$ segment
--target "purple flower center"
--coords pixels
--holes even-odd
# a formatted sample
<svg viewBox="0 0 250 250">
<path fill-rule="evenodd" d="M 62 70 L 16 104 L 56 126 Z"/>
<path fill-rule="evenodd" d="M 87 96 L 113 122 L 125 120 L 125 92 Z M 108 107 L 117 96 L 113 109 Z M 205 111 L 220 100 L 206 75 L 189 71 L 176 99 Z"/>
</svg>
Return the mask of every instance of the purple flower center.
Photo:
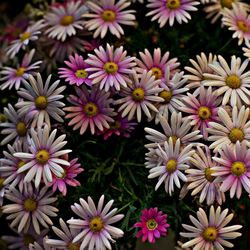
<svg viewBox="0 0 250 250">
<path fill-rule="evenodd" d="M 41 150 L 39 150 L 36 154 L 36 160 L 39 164 L 43 165 L 47 163 L 50 158 L 50 155 L 48 151 L 43 149 Z"/>
<path fill-rule="evenodd" d="M 218 233 L 216 228 L 214 227 L 208 227 L 203 231 L 202 235 L 203 237 L 206 241 L 211 242 L 215 241 L 217 238 Z"/>
<path fill-rule="evenodd" d="M 106 22 L 112 22 L 116 20 L 116 13 L 112 10 L 106 10 L 104 11 L 103 11 L 102 15 L 102 19 Z"/>
</svg>

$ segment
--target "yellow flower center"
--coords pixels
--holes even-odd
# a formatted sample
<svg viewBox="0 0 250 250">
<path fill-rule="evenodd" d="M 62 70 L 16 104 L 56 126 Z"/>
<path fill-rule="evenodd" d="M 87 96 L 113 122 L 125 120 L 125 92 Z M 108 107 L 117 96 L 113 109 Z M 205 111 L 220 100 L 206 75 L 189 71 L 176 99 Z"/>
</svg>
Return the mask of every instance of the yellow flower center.
<svg viewBox="0 0 250 250">
<path fill-rule="evenodd" d="M 99 216 L 92 218 L 89 224 L 90 228 L 93 232 L 99 232 L 103 229 L 104 225 L 103 221 L 102 220 Z"/>
<path fill-rule="evenodd" d="M 240 87 L 241 85 L 241 79 L 236 75 L 230 75 L 232 76 L 228 76 L 226 79 L 226 81 L 225 81 L 227 86 L 233 89 L 236 89 Z"/>
<path fill-rule="evenodd" d="M 113 74 L 117 72 L 118 70 L 118 65 L 116 63 L 112 62 L 108 62 L 104 64 L 104 70 L 109 74 Z"/>
<path fill-rule="evenodd" d="M 228 136 L 232 143 L 236 143 L 238 141 L 242 142 L 244 138 L 244 131 L 243 133 L 242 129 L 238 128 L 233 128 L 230 132 Z"/>
<path fill-rule="evenodd" d="M 172 97 L 172 91 L 162 90 L 164 91 L 160 92 L 159 96 L 164 99 L 164 103 L 166 104 L 169 103 Z"/>
<path fill-rule="evenodd" d="M 180 0 L 167 0 L 166 7 L 171 10 L 174 10 L 179 8 L 181 4 Z"/>
<path fill-rule="evenodd" d="M 173 145 L 175 145 L 178 138 L 176 135 L 171 135 L 173 136 L 168 137 L 172 139 Z"/>
<path fill-rule="evenodd" d="M 34 200 L 30 198 L 26 198 L 28 199 L 24 200 L 24 207 L 26 211 L 31 212 L 35 211 L 37 207 L 37 202 Z"/>
<path fill-rule="evenodd" d="M 143 89 L 139 87 L 137 88 L 135 88 L 132 93 L 132 98 L 134 101 L 138 101 L 139 102 L 143 100 L 144 100 L 145 93 Z"/>
<path fill-rule="evenodd" d="M 44 96 L 38 96 L 37 98 L 36 96 L 35 103 L 36 108 L 41 109 L 45 109 L 47 107 L 48 103 L 48 101 L 46 97 Z"/>
<path fill-rule="evenodd" d="M 205 176 L 206 180 L 210 181 L 208 182 L 213 182 L 215 178 L 216 177 L 211 175 L 216 172 L 214 171 L 216 170 L 212 170 L 212 169 L 208 167 L 209 168 L 206 168 L 204 172 L 205 172 Z"/>
<path fill-rule="evenodd" d="M 246 22 L 242 21 L 237 21 L 238 28 L 245 33 L 249 32 L 249 27 Z"/>
<path fill-rule="evenodd" d="M 21 42 L 23 42 L 31 37 L 31 32 L 25 32 L 21 34 L 20 37 Z"/>
<path fill-rule="evenodd" d="M 117 129 L 121 127 L 121 123 L 118 121 L 116 121 L 110 124 L 110 129 Z"/>
<path fill-rule="evenodd" d="M 210 108 L 209 108 L 205 106 L 200 106 L 202 107 L 199 107 L 198 111 L 198 115 L 200 119 L 205 120 L 209 119 L 211 116 L 212 115 L 211 112 Z"/>
<path fill-rule="evenodd" d="M 7 117 L 2 113 L 0 113 L 0 123 L 6 122 L 7 121 Z"/>
<path fill-rule="evenodd" d="M 18 169 L 22 167 L 27 163 L 23 161 L 20 161 L 17 165 L 17 167 Z"/>
<path fill-rule="evenodd" d="M 173 173 L 177 168 L 177 161 L 173 159 L 170 159 L 166 164 L 166 169 L 168 173 Z"/>
<path fill-rule="evenodd" d="M 43 149 L 41 150 L 39 150 L 36 155 L 36 159 L 38 163 L 43 165 L 47 163 L 50 158 L 50 155 L 48 151 Z"/>
<path fill-rule="evenodd" d="M 157 223 L 154 219 L 151 219 L 147 221 L 146 224 L 147 228 L 150 230 L 155 230 L 153 229 L 157 228 L 158 224 Z"/>
<path fill-rule="evenodd" d="M 0 191 L 4 185 L 3 184 L 5 180 L 4 178 L 0 177 Z"/>
<path fill-rule="evenodd" d="M 75 72 L 75 76 L 79 78 L 86 78 L 88 75 L 87 71 L 83 69 L 79 69 Z"/>
<path fill-rule="evenodd" d="M 23 239 L 24 244 L 25 246 L 29 246 L 30 243 L 34 243 L 35 240 L 33 236 L 29 234 L 24 234 Z"/>
<path fill-rule="evenodd" d="M 70 15 L 65 15 L 67 16 L 62 17 L 60 21 L 60 24 L 64 26 L 67 26 L 73 23 L 74 21 L 74 17 Z"/>
<path fill-rule="evenodd" d="M 112 10 L 105 10 L 104 12 L 103 10 L 102 17 L 105 22 L 112 22 L 116 20 L 116 13 Z"/>
<path fill-rule="evenodd" d="M 25 67 L 21 67 L 17 69 L 16 72 L 16 76 L 19 77 L 23 76 L 24 72 L 25 74 L 26 68 Z"/>
<path fill-rule="evenodd" d="M 83 108 L 83 112 L 87 115 L 85 116 L 91 117 L 96 116 L 94 115 L 98 114 L 99 110 L 97 106 L 97 105 L 92 102 L 88 102 Z"/>
<path fill-rule="evenodd" d="M 217 239 L 218 233 L 217 229 L 214 227 L 208 227 L 203 231 L 202 235 L 205 240 L 211 242 L 215 241 Z"/>
<path fill-rule="evenodd" d="M 242 176 L 247 170 L 246 167 L 244 163 L 239 161 L 237 161 L 233 163 L 231 167 L 231 171 L 234 175 L 238 176 Z"/>
<path fill-rule="evenodd" d="M 70 242 L 67 247 L 68 250 L 80 250 L 80 245 L 75 243 Z"/>
<path fill-rule="evenodd" d="M 17 133 L 20 137 L 25 136 L 27 131 L 26 124 L 23 122 L 18 122 L 16 125 L 16 129 Z"/>
<path fill-rule="evenodd" d="M 233 4 L 234 0 L 220 0 L 221 5 L 224 9 L 224 7 L 229 8 L 231 9 L 232 7 L 232 2 Z"/>
<path fill-rule="evenodd" d="M 163 74 L 162 70 L 160 68 L 156 67 L 152 67 L 151 70 L 152 74 L 155 76 L 155 80 L 161 79 Z"/>
</svg>

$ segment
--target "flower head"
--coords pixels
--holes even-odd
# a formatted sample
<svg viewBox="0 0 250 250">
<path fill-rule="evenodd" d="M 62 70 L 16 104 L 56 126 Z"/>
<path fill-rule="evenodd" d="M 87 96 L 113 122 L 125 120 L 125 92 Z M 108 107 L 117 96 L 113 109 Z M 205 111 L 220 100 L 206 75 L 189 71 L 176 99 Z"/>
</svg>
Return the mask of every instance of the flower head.
<svg viewBox="0 0 250 250">
<path fill-rule="evenodd" d="M 46 186 L 40 189 L 34 188 L 32 184 L 28 183 L 24 188 L 22 192 L 14 188 L 10 189 L 4 196 L 12 203 L 2 207 L 3 214 L 9 214 L 6 218 L 10 220 L 13 220 L 10 225 L 12 227 L 17 227 L 18 233 L 22 232 L 26 233 L 32 224 L 34 229 L 37 234 L 40 234 L 40 224 L 47 228 L 48 226 L 53 224 L 49 217 L 53 217 L 57 216 L 58 209 L 51 205 L 51 204 L 57 200 L 57 198 L 52 198 L 51 196 L 53 192 L 48 190 Z"/>
<path fill-rule="evenodd" d="M 71 36 L 76 35 L 76 30 L 83 29 L 83 23 L 82 16 L 87 10 L 86 6 L 80 1 L 69 1 L 69 2 L 55 6 L 51 6 L 51 7 L 50 11 L 44 16 L 46 28 L 45 33 L 46 34 L 51 38 L 55 38 L 58 40 L 65 41 L 67 37 L 67 36 Z"/>
<path fill-rule="evenodd" d="M 23 81 L 28 79 L 29 74 L 34 74 L 34 70 L 37 70 L 42 62 L 43 61 L 38 61 L 34 63 L 31 64 L 31 62 L 35 52 L 35 49 L 32 49 L 30 52 L 25 54 L 22 61 L 20 65 L 17 66 L 17 68 L 5 67 L 2 68 L 4 69 L 0 71 L 0 73 L 3 77 L 0 80 L 5 82 L 0 85 L 1 86 L 1 90 L 3 90 L 7 88 L 12 89 L 14 85 L 16 90 L 18 90 L 20 86 L 20 85 Z"/>
<path fill-rule="evenodd" d="M 76 84 L 78 86 L 82 85 L 84 83 L 90 86 L 92 85 L 92 81 L 89 78 L 88 73 L 86 70 L 87 67 L 89 67 L 87 63 L 83 60 L 83 57 L 78 55 L 79 54 L 75 54 L 75 56 L 69 56 L 70 61 L 64 61 L 64 63 L 70 68 L 59 68 L 59 77 L 61 78 L 65 78 L 65 80 L 67 83 L 68 81 L 70 85 Z"/>
<path fill-rule="evenodd" d="M 250 135 L 249 126 L 250 128 L 250 123 L 248 122 L 250 110 L 243 105 L 239 110 L 235 105 L 232 110 L 232 116 L 229 116 L 228 112 L 223 108 L 220 107 L 218 111 L 219 121 L 217 122 L 210 122 L 207 130 L 209 134 L 208 141 L 214 142 L 208 147 L 215 150 L 213 151 L 216 152 L 225 145 L 235 146 L 237 141 L 242 143 L 246 143 L 249 148 L 250 146 L 250 140 L 249 142 Z"/>
<path fill-rule="evenodd" d="M 67 221 L 72 229 L 80 229 L 81 231 L 78 235 L 73 238 L 73 243 L 80 242 L 80 249 L 84 249 L 85 247 L 89 247 L 89 249 L 111 249 L 110 241 L 115 242 L 114 238 L 119 238 L 123 236 L 123 231 L 120 229 L 111 225 L 112 224 L 122 219 L 125 216 L 121 214 L 116 214 L 118 208 L 115 208 L 110 211 L 112 205 L 114 201 L 110 200 L 103 208 L 104 202 L 104 194 L 100 197 L 97 207 L 94 203 L 91 197 L 88 197 L 87 203 L 84 199 L 80 198 L 80 204 L 75 203 L 75 204 L 71 206 L 72 211 L 82 219 L 71 219 Z"/>
<path fill-rule="evenodd" d="M 219 164 L 211 168 L 212 171 L 214 171 L 213 176 L 218 176 L 218 181 L 222 182 L 220 190 L 223 192 L 225 192 L 230 189 L 230 197 L 233 198 L 235 194 L 238 199 L 240 198 L 242 191 L 242 186 L 250 194 L 250 149 L 248 149 L 244 143 L 237 142 L 235 149 L 229 146 L 230 145 L 225 145 L 219 152 L 220 156 L 213 157 L 214 161 L 215 161 Z"/>
<path fill-rule="evenodd" d="M 69 162 L 59 157 L 71 152 L 71 150 L 61 150 L 67 142 L 64 140 L 67 135 L 62 135 L 56 138 L 57 129 L 54 129 L 50 134 L 47 124 L 43 129 L 39 127 L 36 132 L 32 127 L 31 132 L 31 138 L 29 141 L 29 147 L 30 153 L 20 152 L 14 153 L 14 157 L 17 157 L 23 160 L 26 163 L 18 169 L 17 173 L 24 173 L 25 175 L 24 182 L 29 182 L 34 181 L 37 188 L 43 179 L 46 186 L 50 182 L 52 182 L 52 172 L 55 176 L 60 177 L 64 174 L 64 170 L 61 166 L 70 166 Z"/>
<path fill-rule="evenodd" d="M 74 125 L 73 130 L 80 128 L 80 134 L 84 134 L 88 127 L 90 127 L 91 134 L 95 134 L 96 128 L 100 131 L 104 131 L 104 128 L 109 128 L 110 126 L 108 122 L 112 123 L 114 121 L 112 117 L 116 114 L 110 106 L 113 101 L 110 97 L 110 93 L 99 89 L 97 86 L 92 87 L 90 91 L 84 86 L 81 88 L 74 87 L 77 95 L 78 96 L 70 95 L 67 100 L 74 106 L 67 107 L 63 109 L 69 112 L 64 118 L 72 118 L 68 125 Z"/>
<path fill-rule="evenodd" d="M 135 25 L 135 19 L 134 10 L 123 10 L 130 6 L 131 3 L 123 0 L 118 0 L 116 4 L 114 0 L 102 0 L 95 3 L 90 1 L 86 2 L 91 12 L 83 15 L 86 18 L 90 19 L 86 21 L 85 26 L 89 31 L 95 30 L 94 34 L 94 38 L 101 36 L 102 39 L 106 35 L 107 31 L 119 38 L 124 32 L 120 24 L 129 25 Z"/>
<path fill-rule="evenodd" d="M 153 57 L 147 49 L 145 49 L 145 52 L 139 52 L 141 59 L 142 60 L 140 60 L 136 58 L 136 62 L 138 66 L 137 71 L 142 74 L 144 70 L 151 71 L 153 76 L 154 75 L 156 80 L 160 79 L 164 82 L 166 72 L 166 68 L 168 67 L 171 75 L 175 72 L 180 64 L 181 63 L 177 62 L 178 58 L 173 58 L 169 60 L 169 54 L 171 54 L 167 51 L 162 57 L 161 54 L 161 50 L 162 49 L 158 48 L 154 50 Z"/>
<path fill-rule="evenodd" d="M 128 120 L 132 120 L 136 112 L 136 117 L 138 122 L 140 122 L 142 117 L 142 111 L 150 120 L 151 116 L 150 111 L 151 110 L 155 112 L 159 112 L 158 111 L 154 104 L 157 102 L 163 101 L 163 98 L 156 96 L 162 90 L 159 86 L 161 80 L 155 80 L 155 78 L 152 74 L 152 72 L 144 70 L 142 74 L 138 75 L 135 71 L 132 75 L 132 83 L 128 85 L 128 87 L 123 89 L 121 93 L 124 97 L 121 98 L 115 101 L 115 104 L 120 105 L 118 112 L 122 111 L 121 116 L 123 117 L 128 116 Z"/>
<path fill-rule="evenodd" d="M 194 125 L 194 129 L 200 129 L 202 135 L 203 135 L 204 139 L 207 139 L 208 134 L 207 129 L 209 126 L 209 122 L 213 121 L 218 122 L 219 118 L 217 114 L 218 108 L 220 101 L 221 100 L 217 98 L 217 96 L 212 93 L 212 89 L 210 86 L 207 90 L 202 86 L 201 88 L 200 86 L 200 91 L 199 98 L 198 98 L 191 94 L 188 94 L 188 96 L 183 98 L 184 104 L 185 104 L 181 109 L 182 111 L 187 113 L 190 114 L 186 117 L 191 120 L 190 121 L 190 125 Z"/>
<path fill-rule="evenodd" d="M 165 191 L 171 196 L 174 189 L 174 183 L 180 189 L 180 184 L 179 177 L 182 181 L 186 182 L 187 180 L 186 176 L 181 172 L 189 168 L 189 162 L 194 151 L 191 149 L 193 145 L 189 145 L 181 149 L 180 140 L 179 138 L 174 144 L 171 137 L 168 142 L 166 140 L 162 148 L 159 144 L 157 149 L 155 149 L 155 153 L 158 157 L 156 165 L 151 167 L 148 178 L 154 178 L 158 177 L 158 181 L 156 185 L 155 190 L 157 190 L 162 183 L 165 182 Z"/>
<path fill-rule="evenodd" d="M 137 222 L 134 226 L 135 228 L 139 228 L 141 229 L 137 232 L 136 237 L 138 238 L 142 236 L 142 240 L 144 243 L 147 239 L 150 243 L 155 243 L 156 239 L 161 237 L 162 236 L 166 236 L 167 230 L 170 226 L 167 222 L 166 218 L 168 214 L 163 214 L 162 211 L 158 211 L 157 207 L 153 208 L 147 209 L 142 210 L 142 214 L 140 218 L 140 222 Z"/>
<path fill-rule="evenodd" d="M 75 179 L 74 178 L 84 170 L 78 162 L 77 164 L 77 157 L 69 162 L 71 164 L 68 166 L 62 166 L 64 170 L 62 177 L 59 177 L 53 174 L 53 179 L 51 183 L 48 183 L 48 186 L 53 186 L 53 189 L 54 193 L 57 189 L 65 196 L 67 193 L 67 185 L 75 187 L 81 185 L 80 182 L 79 182 Z"/>
<path fill-rule="evenodd" d="M 65 114 L 61 109 L 65 104 L 60 101 L 64 96 L 60 93 L 65 89 L 66 86 L 58 87 L 60 81 L 58 80 L 51 84 L 50 82 L 51 78 L 51 75 L 49 76 L 44 85 L 40 73 L 38 73 L 36 79 L 31 75 L 29 75 L 29 82 L 25 81 L 23 84 L 25 88 L 21 88 L 18 92 L 19 96 L 23 97 L 27 101 L 20 101 L 15 105 L 18 109 L 18 113 L 21 115 L 26 115 L 30 118 L 32 118 L 32 122 L 31 126 L 36 127 L 41 127 L 44 125 L 44 121 L 50 128 L 50 116 L 52 116 L 55 120 L 59 122 L 63 122 L 62 116 Z"/>
<path fill-rule="evenodd" d="M 11 43 L 7 48 L 7 55 L 11 58 L 12 58 L 18 53 L 20 49 L 25 49 L 29 43 L 30 41 L 34 41 L 38 39 L 38 37 L 41 33 L 41 31 L 44 27 L 44 21 L 42 20 L 40 20 L 36 22 L 27 27 L 27 28 L 24 32 L 19 35 L 19 38 L 11 42 Z"/>
<path fill-rule="evenodd" d="M 232 214 L 227 215 L 228 213 L 228 209 L 221 211 L 221 206 L 217 207 L 216 212 L 212 205 L 209 212 L 209 218 L 203 209 L 199 207 L 199 211 L 197 213 L 197 219 L 191 215 L 189 217 L 192 222 L 195 226 L 190 226 L 182 223 L 183 228 L 191 232 L 183 232 L 179 234 L 183 237 L 191 238 L 195 238 L 183 244 L 181 248 L 185 248 L 193 246 L 197 249 L 224 249 L 223 246 L 229 247 L 233 247 L 233 244 L 228 241 L 228 239 L 233 239 L 241 236 L 241 233 L 235 231 L 243 227 L 240 225 L 226 226 L 232 219 L 234 215 Z"/>
<path fill-rule="evenodd" d="M 225 197 L 224 193 L 220 191 L 220 183 L 214 181 L 216 177 L 212 175 L 215 171 L 211 169 L 216 166 L 216 162 L 213 161 L 209 150 L 206 146 L 204 150 L 200 147 L 197 147 L 196 153 L 192 155 L 192 158 L 190 159 L 191 167 L 185 171 L 188 175 L 187 176 L 187 189 L 192 191 L 191 195 L 195 195 L 199 194 L 200 197 L 199 200 L 200 203 L 204 202 L 205 199 L 208 205 L 212 205 L 216 201 L 221 205 L 224 200 L 225 202 Z"/>
<path fill-rule="evenodd" d="M 236 106 L 241 106 L 242 102 L 245 104 L 250 104 L 250 95 L 249 91 L 250 85 L 250 71 L 247 71 L 244 73 L 248 65 L 249 61 L 245 60 L 242 64 L 240 58 L 236 58 L 236 56 L 232 56 L 231 61 L 231 68 L 223 57 L 219 55 L 218 57 L 218 61 L 214 61 L 213 63 L 209 64 L 209 67 L 215 72 L 211 74 L 205 72 L 204 77 L 208 79 L 203 81 L 204 86 L 211 86 L 216 88 L 215 92 L 218 96 L 223 95 L 222 105 L 226 105 L 230 100 L 230 104 L 232 107 Z"/>
<path fill-rule="evenodd" d="M 148 13 L 147 12 L 147 16 L 153 16 L 151 20 L 153 21 L 158 19 L 158 24 L 159 22 L 161 29 L 168 21 L 170 26 L 172 26 L 173 25 L 175 20 L 179 23 L 181 24 L 183 22 L 187 23 L 188 19 L 192 19 L 188 11 L 195 11 L 199 10 L 194 6 L 199 5 L 199 1 L 187 0 L 149 0 L 149 2 L 147 5 L 148 8 L 152 8 L 153 10 Z"/>
<path fill-rule="evenodd" d="M 126 87 L 127 83 L 131 83 L 131 81 L 128 76 L 128 75 L 132 73 L 132 68 L 136 65 L 133 61 L 135 57 L 126 56 L 127 52 L 123 50 L 122 46 L 118 48 L 114 49 L 113 45 L 111 46 L 107 43 L 106 52 L 102 46 L 99 47 L 99 49 L 95 49 L 94 51 L 96 55 L 89 54 L 87 59 L 88 60 L 84 61 L 90 65 L 85 71 L 93 73 L 88 77 L 93 80 L 92 81 L 93 84 L 98 84 L 100 89 L 105 89 L 106 93 L 112 86 L 118 91 L 120 90 L 120 86 Z"/>
<path fill-rule="evenodd" d="M 228 29 L 234 31 L 233 36 L 233 38 L 238 38 L 238 45 L 241 45 L 244 41 L 246 44 L 250 42 L 250 17 L 247 12 L 247 11 L 244 7 L 244 5 L 236 4 L 232 3 L 233 8 L 231 9 L 225 8 L 223 12 L 222 11 L 223 15 L 222 22 L 225 26 L 228 26 Z"/>
</svg>

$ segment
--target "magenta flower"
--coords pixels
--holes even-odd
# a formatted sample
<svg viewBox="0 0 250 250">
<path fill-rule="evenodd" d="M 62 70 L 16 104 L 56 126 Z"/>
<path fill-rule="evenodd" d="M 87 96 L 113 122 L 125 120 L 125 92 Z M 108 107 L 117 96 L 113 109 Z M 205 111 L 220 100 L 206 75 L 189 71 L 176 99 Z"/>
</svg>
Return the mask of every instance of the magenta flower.
<svg viewBox="0 0 250 250">
<path fill-rule="evenodd" d="M 76 84 L 78 86 L 82 85 L 84 83 L 88 85 L 89 87 L 92 84 L 90 79 L 89 79 L 87 71 L 85 69 L 90 66 L 83 60 L 83 57 L 78 55 L 79 54 L 75 54 L 75 56 L 69 56 L 70 61 L 64 61 L 65 63 L 69 68 L 59 68 L 59 77 L 61 78 L 65 78 L 66 83 L 67 82 L 69 82 L 70 85 Z"/>
<path fill-rule="evenodd" d="M 233 198 L 235 194 L 238 199 L 240 198 L 242 191 L 242 186 L 250 194 L 250 149 L 247 148 L 245 143 L 241 143 L 237 141 L 235 149 L 230 145 L 225 145 L 219 152 L 220 155 L 217 157 L 213 157 L 213 160 L 217 162 L 219 166 L 212 167 L 211 170 L 214 171 L 213 176 L 218 176 L 218 181 L 222 181 L 222 184 L 220 188 L 221 191 L 224 192 L 228 191 L 230 188 L 230 198 Z"/>
<path fill-rule="evenodd" d="M 136 237 L 138 238 L 142 237 L 142 241 L 144 242 L 147 240 L 151 243 L 155 243 L 156 239 L 161 237 L 162 236 L 166 236 L 167 230 L 170 226 L 167 222 L 166 218 L 168 214 L 163 214 L 162 211 L 158 211 L 157 207 L 153 208 L 147 209 L 142 210 L 142 214 L 140 218 L 140 222 L 138 222 L 133 226 L 137 228 L 142 228 L 137 232 Z"/>
<path fill-rule="evenodd" d="M 112 117 L 116 114 L 110 106 L 113 101 L 109 96 L 111 94 L 100 90 L 96 87 L 92 87 L 91 92 L 84 86 L 81 88 L 74 87 L 77 95 L 78 96 L 72 95 L 69 96 L 68 101 L 74 106 L 67 107 L 63 109 L 69 112 L 64 118 L 72 118 L 68 125 L 74 125 L 73 130 L 80 129 L 80 134 L 82 134 L 86 131 L 88 127 L 90 127 L 91 133 L 95 134 L 97 126 L 99 131 L 103 131 L 105 127 L 106 128 L 110 127 L 109 123 L 115 122 Z"/>
<path fill-rule="evenodd" d="M 78 181 L 74 179 L 74 178 L 84 170 L 79 163 L 77 163 L 78 158 L 76 158 L 70 161 L 70 166 L 63 166 L 64 172 L 64 173 L 61 178 L 54 175 L 53 174 L 53 179 L 51 183 L 48 184 L 48 186 L 53 186 L 53 191 L 54 193 L 57 189 L 64 195 L 62 196 L 66 196 L 67 192 L 67 185 L 75 187 L 82 185 Z"/>
<path fill-rule="evenodd" d="M 200 94 L 198 98 L 192 94 L 188 94 L 188 96 L 183 98 L 183 99 L 185 106 L 181 107 L 181 111 L 185 112 L 189 114 L 188 119 L 191 119 L 190 124 L 195 126 L 193 127 L 196 129 L 200 129 L 201 133 L 204 137 L 204 139 L 207 139 L 208 135 L 207 129 L 209 126 L 209 122 L 215 121 L 219 121 L 219 118 L 217 114 L 218 108 L 219 103 L 220 105 L 220 99 L 218 99 L 216 95 L 212 93 L 212 88 L 210 87 L 206 90 L 202 85 L 200 88 Z"/>
<path fill-rule="evenodd" d="M 115 87 L 116 90 L 120 91 L 120 85 L 127 88 L 127 83 L 132 83 L 128 76 L 130 74 L 133 72 L 132 69 L 136 64 L 134 61 L 134 57 L 126 56 L 127 52 L 123 50 L 122 46 L 114 50 L 114 47 L 107 44 L 106 48 L 106 52 L 102 46 L 94 50 L 97 55 L 88 54 L 89 58 L 85 61 L 91 66 L 85 70 L 88 72 L 94 72 L 89 77 L 92 81 L 93 84 L 99 84 L 101 90 L 104 88 L 106 92 L 111 88 L 109 87 Z"/>
</svg>

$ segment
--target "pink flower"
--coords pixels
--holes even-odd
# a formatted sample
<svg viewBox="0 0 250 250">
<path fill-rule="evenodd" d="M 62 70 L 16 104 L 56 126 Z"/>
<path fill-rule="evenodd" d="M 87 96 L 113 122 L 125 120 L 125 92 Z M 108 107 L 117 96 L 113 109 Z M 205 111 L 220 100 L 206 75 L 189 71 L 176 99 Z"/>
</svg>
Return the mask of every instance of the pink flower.
<svg viewBox="0 0 250 250">
<path fill-rule="evenodd" d="M 92 84 L 90 79 L 89 79 L 87 71 L 85 70 L 88 66 L 83 59 L 83 57 L 78 55 L 79 54 L 75 54 L 75 56 L 69 56 L 70 61 L 64 61 L 65 63 L 69 68 L 59 68 L 59 77 L 61 78 L 65 78 L 66 83 L 68 81 L 70 85 L 76 84 L 78 86 L 82 85 L 84 83 L 90 86 Z"/>
<path fill-rule="evenodd" d="M 136 237 L 139 238 L 142 236 L 142 240 L 144 243 L 147 239 L 150 243 L 155 243 L 156 238 L 160 238 L 162 236 L 166 236 L 167 230 L 170 226 L 167 222 L 166 218 L 168 214 L 163 214 L 162 211 L 158 211 L 158 207 L 147 209 L 142 210 L 142 214 L 140 218 L 140 222 L 138 222 L 133 226 L 137 228 L 142 228 L 137 232 Z"/>
<path fill-rule="evenodd" d="M 74 179 L 74 178 L 84 170 L 79 163 L 77 163 L 78 158 L 76 158 L 70 161 L 70 166 L 63 166 L 64 172 L 64 173 L 61 178 L 54 175 L 53 174 L 53 178 L 52 182 L 47 186 L 53 186 L 53 191 L 54 193 L 57 189 L 64 195 L 62 196 L 66 196 L 67 192 L 67 185 L 75 187 L 82 185 L 78 181 Z"/>
<path fill-rule="evenodd" d="M 225 145 L 219 152 L 220 156 L 216 157 L 213 157 L 213 160 L 220 164 L 219 165 L 211 168 L 212 171 L 216 171 L 211 175 L 218 176 L 218 181 L 222 181 L 222 184 L 220 190 L 223 192 L 230 190 L 230 198 L 233 198 L 235 194 L 238 199 L 240 198 L 242 191 L 242 186 L 250 194 L 250 149 L 247 148 L 245 143 L 241 143 L 237 141 L 235 149 L 230 145 Z"/>
</svg>

